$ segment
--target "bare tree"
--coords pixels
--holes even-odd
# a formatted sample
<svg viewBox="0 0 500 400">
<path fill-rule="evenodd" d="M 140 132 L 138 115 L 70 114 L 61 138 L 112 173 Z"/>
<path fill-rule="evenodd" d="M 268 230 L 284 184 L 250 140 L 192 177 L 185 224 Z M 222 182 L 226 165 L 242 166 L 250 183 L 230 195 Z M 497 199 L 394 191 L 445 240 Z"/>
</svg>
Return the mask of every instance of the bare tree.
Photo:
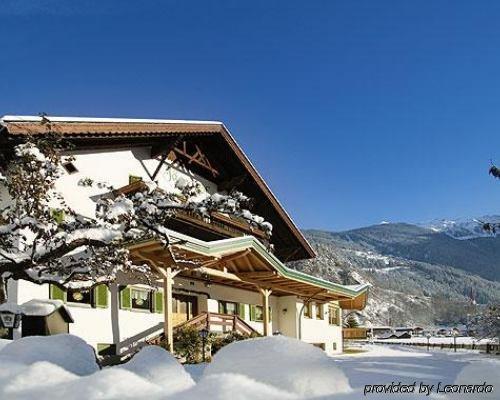
<svg viewBox="0 0 500 400">
<path fill-rule="evenodd" d="M 481 339 L 485 338 L 496 339 L 500 343 L 500 305 L 489 305 L 481 312 L 476 315 L 471 322 L 471 326 L 477 337 Z"/>
</svg>

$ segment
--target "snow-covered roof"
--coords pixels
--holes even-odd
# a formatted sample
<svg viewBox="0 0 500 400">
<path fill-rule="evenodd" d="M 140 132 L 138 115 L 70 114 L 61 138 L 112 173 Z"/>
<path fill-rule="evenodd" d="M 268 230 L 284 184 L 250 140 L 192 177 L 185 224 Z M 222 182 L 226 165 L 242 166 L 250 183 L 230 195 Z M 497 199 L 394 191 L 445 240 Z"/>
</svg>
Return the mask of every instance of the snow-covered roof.
<svg viewBox="0 0 500 400">
<path fill-rule="evenodd" d="M 22 313 L 21 307 L 14 303 L 10 302 L 5 302 L 7 303 L 0 304 L 0 312 L 2 311 L 11 313 L 18 314 Z"/>
<path fill-rule="evenodd" d="M 205 120 L 187 120 L 165 119 L 153 119 L 131 118 L 110 118 L 88 117 L 68 117 L 64 116 L 60 117 L 54 116 L 47 116 L 45 117 L 29 115 L 6 115 L 0 118 L 0 122 L 42 122 L 44 118 L 49 120 L 52 122 L 79 122 L 102 123 L 137 123 L 160 124 L 207 124 L 222 125 L 222 122 L 218 121 Z"/>
<path fill-rule="evenodd" d="M 72 316 L 69 310 L 66 306 L 61 300 L 49 299 L 32 299 L 27 302 L 23 303 L 20 308 L 23 314 L 27 316 L 34 316 L 45 317 L 50 315 L 59 309 L 63 309 L 65 313 L 66 313 L 70 320 L 73 320 Z"/>
<path fill-rule="evenodd" d="M 262 196 L 263 201 L 256 202 L 271 211 L 269 221 L 274 226 L 275 252 L 288 261 L 292 261 L 315 257 L 315 252 L 267 184 L 248 158 L 225 125 L 218 121 L 160 119 L 110 118 L 49 116 L 7 115 L 0 118 L 0 132 L 7 137 L 23 136 L 29 134 L 34 135 L 47 133 L 47 125 L 42 121 L 50 121 L 51 129 L 81 144 L 91 141 L 98 143 L 102 140 L 106 144 L 110 140 L 134 140 L 138 138 L 157 143 L 165 137 L 171 140 L 177 136 L 184 135 L 192 137 L 210 135 L 215 138 L 211 143 L 211 156 L 216 158 L 223 154 L 219 161 L 223 163 L 231 159 L 231 173 L 249 176 L 248 182 L 253 182 L 250 187 L 252 196 Z M 281 236 L 283 240 L 275 240 Z"/>
</svg>

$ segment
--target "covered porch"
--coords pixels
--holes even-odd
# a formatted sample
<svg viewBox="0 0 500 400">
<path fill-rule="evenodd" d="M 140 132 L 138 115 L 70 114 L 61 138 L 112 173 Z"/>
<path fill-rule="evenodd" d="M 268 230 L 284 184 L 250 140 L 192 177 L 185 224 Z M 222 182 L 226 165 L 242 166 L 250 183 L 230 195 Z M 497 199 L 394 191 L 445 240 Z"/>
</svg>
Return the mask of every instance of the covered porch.
<svg viewBox="0 0 500 400">
<path fill-rule="evenodd" d="M 163 285 L 164 301 L 164 333 L 169 349 L 173 352 L 173 334 L 176 323 L 172 306 L 174 279 L 177 277 L 256 292 L 260 294 L 263 317 L 263 335 L 272 335 L 270 321 L 270 296 L 295 296 L 305 303 L 312 301 L 322 304 L 337 300 L 341 308 L 364 308 L 367 296 L 367 285 L 344 286 L 305 274 L 287 267 L 265 248 L 263 244 L 253 236 L 247 236 L 207 242 L 171 231 L 172 244 L 168 247 L 156 240 L 145 241 L 128 246 L 134 261 L 147 263 L 155 270 Z"/>
</svg>

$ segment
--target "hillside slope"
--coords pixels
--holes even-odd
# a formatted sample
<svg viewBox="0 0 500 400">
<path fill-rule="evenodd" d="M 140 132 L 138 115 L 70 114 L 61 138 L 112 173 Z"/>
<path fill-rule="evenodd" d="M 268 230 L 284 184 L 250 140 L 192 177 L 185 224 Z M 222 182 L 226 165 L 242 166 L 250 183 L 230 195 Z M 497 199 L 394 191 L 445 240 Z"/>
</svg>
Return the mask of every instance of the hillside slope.
<svg viewBox="0 0 500 400">
<path fill-rule="evenodd" d="M 412 324 L 430 325 L 441 323 L 465 322 L 467 313 L 473 312 L 473 301 L 482 304 L 500 301 L 500 238 L 484 237 L 474 237 L 467 240 L 459 240 L 442 231 L 409 224 L 383 224 L 339 233 L 315 230 L 309 230 L 304 233 L 319 255 L 315 260 L 293 263 L 292 267 L 342 283 L 367 282 L 373 284 L 368 306 L 363 313 L 373 324 Z"/>
</svg>

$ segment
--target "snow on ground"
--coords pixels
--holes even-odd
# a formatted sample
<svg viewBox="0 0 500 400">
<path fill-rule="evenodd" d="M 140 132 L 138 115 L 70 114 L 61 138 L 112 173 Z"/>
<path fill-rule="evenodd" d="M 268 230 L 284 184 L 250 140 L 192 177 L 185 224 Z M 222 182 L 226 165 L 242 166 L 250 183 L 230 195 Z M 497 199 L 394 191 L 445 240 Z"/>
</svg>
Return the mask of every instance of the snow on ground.
<svg viewBox="0 0 500 400">
<path fill-rule="evenodd" d="M 0 339 L 0 350 L 8 344 L 12 343 L 11 342 L 11 340 L 5 339 Z"/>
<path fill-rule="evenodd" d="M 500 359 L 470 352 L 454 353 L 384 345 L 365 345 L 360 348 L 363 352 L 328 357 L 317 348 L 299 341 L 283 337 L 260 338 L 231 344 L 217 353 L 210 364 L 182 366 L 166 351 L 156 346 L 145 347 L 126 364 L 99 370 L 89 352 L 89 345 L 72 335 L 57 335 L 46 337 L 24 338 L 6 345 L 0 352 L 0 400 L 122 400 L 126 399 L 171 400 L 308 400 L 404 399 L 463 400 L 497 399 L 500 388 Z M 420 384 L 433 385 L 430 395 L 399 393 L 364 393 L 366 385 L 389 385 L 393 383 L 416 384 L 417 391 Z M 466 384 L 483 384 L 498 385 L 494 393 L 451 395 L 436 392 L 437 385 Z M 60 355 L 64 353 L 67 357 L 63 362 Z"/>
<path fill-rule="evenodd" d="M 332 361 L 339 365 L 347 377 L 354 392 L 352 399 L 382 399 L 386 400 L 415 399 L 429 399 L 442 400 L 469 399 L 473 400 L 494 399 L 499 400 L 500 384 L 500 358 L 492 358 L 472 352 L 463 352 L 459 353 L 436 351 L 427 352 L 421 349 L 382 345 L 368 345 L 363 348 L 368 351 L 364 353 L 341 355 L 332 357 Z M 421 394 L 397 393 L 364 394 L 365 385 L 384 384 L 393 383 L 412 384 L 416 381 L 416 392 L 420 384 L 429 385 L 434 385 L 430 395 Z M 489 394 L 479 393 L 458 396 L 436 392 L 438 383 L 442 389 L 443 385 L 462 384 L 483 384 L 483 381 L 494 386 L 494 392 Z M 343 400 L 343 397 L 335 397 L 335 400 Z"/>
<path fill-rule="evenodd" d="M 148 346 L 144 348 L 128 362 L 116 368 L 120 368 L 132 372 L 145 379 L 163 388 L 164 394 L 168 394 L 173 393 L 187 389 L 194 385 L 194 381 L 189 374 L 173 356 L 162 348 L 157 346 Z"/>
<path fill-rule="evenodd" d="M 40 361 L 47 361 L 77 375 L 85 375 L 93 373 L 99 369 L 96 359 L 94 349 L 79 337 L 67 334 L 48 336 L 44 337 L 36 336 L 25 337 L 11 342 L 0 350 L 0 364 L 8 363 L 10 360 L 17 363 L 28 365 Z"/>
<path fill-rule="evenodd" d="M 216 354 L 212 363 L 208 365 L 204 372 L 204 377 L 225 373 L 235 373 L 298 395 L 318 396 L 350 392 L 350 387 L 343 372 L 332 364 L 330 360 L 323 351 L 303 342 L 283 336 L 278 336 L 254 339 L 228 345 L 222 349 Z"/>
</svg>

